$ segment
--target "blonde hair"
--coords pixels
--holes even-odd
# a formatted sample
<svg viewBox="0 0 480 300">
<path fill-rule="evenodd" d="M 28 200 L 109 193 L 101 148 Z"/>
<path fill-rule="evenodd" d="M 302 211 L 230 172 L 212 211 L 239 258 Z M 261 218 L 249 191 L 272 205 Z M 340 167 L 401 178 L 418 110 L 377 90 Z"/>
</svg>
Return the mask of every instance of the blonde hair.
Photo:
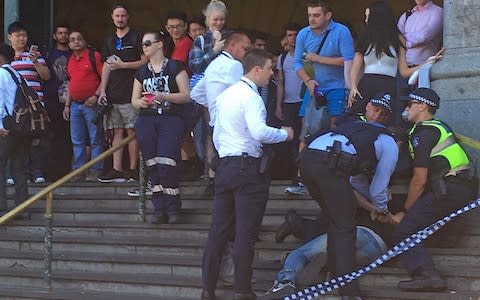
<svg viewBox="0 0 480 300">
<path fill-rule="evenodd" d="M 226 15 L 228 11 L 227 10 L 226 6 L 223 1 L 217 0 L 211 0 L 209 4 L 207 6 L 203 11 L 203 12 L 207 19 L 212 10 L 217 10 L 221 11 Z"/>
</svg>

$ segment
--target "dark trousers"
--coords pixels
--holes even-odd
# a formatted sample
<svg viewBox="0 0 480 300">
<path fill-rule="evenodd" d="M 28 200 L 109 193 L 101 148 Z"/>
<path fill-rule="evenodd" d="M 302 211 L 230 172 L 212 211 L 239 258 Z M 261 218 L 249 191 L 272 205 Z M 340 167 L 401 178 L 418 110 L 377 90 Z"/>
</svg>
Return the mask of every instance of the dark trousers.
<svg viewBox="0 0 480 300">
<path fill-rule="evenodd" d="M 181 207 L 179 191 L 179 170 L 178 165 L 181 158 L 181 148 L 185 131 L 184 119 L 177 115 L 149 115 L 147 116 L 139 116 L 135 125 L 136 134 L 142 155 L 147 165 L 147 172 L 152 184 L 153 190 L 152 202 L 155 210 L 155 214 L 172 216 L 178 214 Z M 152 165 L 148 166 L 148 161 L 154 159 L 158 160 Z"/>
<path fill-rule="evenodd" d="M 299 145 L 300 140 L 299 138 L 302 126 L 301 117 L 299 116 L 299 112 L 302 102 L 296 103 L 285 103 L 282 105 L 283 123 L 284 126 L 291 126 L 293 130 L 294 134 L 294 138 L 290 141 L 286 143 L 288 148 L 289 168 L 288 174 L 292 179 L 296 179 L 298 169 L 296 160 L 298 155 Z"/>
<path fill-rule="evenodd" d="M 212 211 L 212 222 L 203 259 L 202 269 L 203 285 L 205 290 L 214 293 L 218 278 L 220 262 L 226 244 L 234 229 L 235 235 L 234 245 L 235 285 L 235 293 L 247 293 L 251 291 L 252 263 L 254 256 L 254 245 L 258 236 L 258 231 L 264 214 L 268 193 L 265 175 L 258 172 L 259 160 L 250 158 L 244 161 L 239 157 L 228 157 L 220 159 L 215 178 L 215 196 Z"/>
<path fill-rule="evenodd" d="M 336 170 L 332 170 L 328 168 L 327 157 L 327 152 L 310 149 L 307 149 L 303 154 L 299 166 L 301 175 L 307 188 L 313 199 L 316 200 L 322 209 L 328 221 L 327 255 L 328 257 L 328 270 L 336 276 L 348 274 L 354 270 L 355 262 L 356 226 L 355 216 L 356 212 L 356 202 L 348 176 L 337 174 Z M 342 295 L 355 296 L 359 295 L 359 290 L 357 281 L 353 281 L 340 289 Z"/>
<path fill-rule="evenodd" d="M 25 162 L 28 156 L 28 153 L 30 149 L 31 142 L 30 138 L 16 137 L 9 136 L 4 138 L 0 137 L 0 210 L 7 210 L 7 206 L 6 189 L 5 185 L 6 181 L 6 175 L 7 161 L 10 160 L 11 174 L 15 183 L 15 204 L 18 205 L 27 199 L 28 193 L 27 180 L 25 170 Z"/>
<path fill-rule="evenodd" d="M 438 199 L 433 192 L 425 192 L 414 204 L 407 212 L 401 222 L 395 228 L 393 234 L 394 243 L 397 243 L 414 233 L 430 225 L 439 219 L 469 203 L 473 198 L 473 194 L 471 190 L 466 184 L 460 183 L 451 183 L 447 182 L 447 195 Z M 430 270 L 434 268 L 432 257 L 422 243 L 411 249 L 402 255 L 401 258 L 406 267 L 408 272 L 412 274 L 421 269 L 426 270 Z M 455 234 L 461 234 L 460 231 Z"/>
</svg>

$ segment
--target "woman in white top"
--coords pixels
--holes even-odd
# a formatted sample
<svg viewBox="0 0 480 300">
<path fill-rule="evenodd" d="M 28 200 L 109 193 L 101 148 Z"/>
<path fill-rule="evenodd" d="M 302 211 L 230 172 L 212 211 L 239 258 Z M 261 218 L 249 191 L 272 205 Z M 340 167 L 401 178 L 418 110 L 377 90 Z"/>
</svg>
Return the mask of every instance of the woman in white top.
<svg viewBox="0 0 480 300">
<path fill-rule="evenodd" d="M 364 112 L 366 104 L 375 94 L 389 92 L 394 102 L 395 98 L 396 92 L 396 82 L 395 78 L 398 70 L 403 77 L 409 77 L 418 67 L 409 68 L 406 63 L 405 55 L 404 40 L 397 28 L 394 15 L 390 6 L 384 1 L 375 1 L 365 11 L 365 26 L 359 37 L 356 47 L 356 51 L 350 75 L 351 84 L 351 88 L 349 96 L 349 107 L 354 105 L 353 110 L 361 112 Z"/>
</svg>

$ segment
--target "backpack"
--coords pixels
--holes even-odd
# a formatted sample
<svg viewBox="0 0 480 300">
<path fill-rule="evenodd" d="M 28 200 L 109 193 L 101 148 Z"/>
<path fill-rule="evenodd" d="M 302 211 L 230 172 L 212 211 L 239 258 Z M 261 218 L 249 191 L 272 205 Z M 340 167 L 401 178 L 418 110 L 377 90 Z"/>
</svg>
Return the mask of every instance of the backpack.
<svg viewBox="0 0 480 300">
<path fill-rule="evenodd" d="M 9 130 L 11 135 L 29 137 L 42 135 L 46 130 L 47 124 L 50 120 L 49 120 L 46 109 L 41 102 L 38 95 L 35 90 L 26 83 L 22 76 L 20 76 L 20 81 L 13 71 L 6 67 L 2 68 L 10 73 L 17 86 L 13 108 L 13 112 L 11 116 L 6 108 L 7 115 L 3 120 L 5 129 Z"/>
<path fill-rule="evenodd" d="M 88 46 L 88 52 L 89 61 L 94 72 L 99 80 L 101 81 L 101 76 L 98 72 L 96 65 L 95 51 L 96 50 Z M 71 59 L 73 55 L 68 58 L 66 66 L 67 74 L 67 78 L 69 81 L 70 77 L 68 74 L 68 67 L 70 60 Z"/>
</svg>

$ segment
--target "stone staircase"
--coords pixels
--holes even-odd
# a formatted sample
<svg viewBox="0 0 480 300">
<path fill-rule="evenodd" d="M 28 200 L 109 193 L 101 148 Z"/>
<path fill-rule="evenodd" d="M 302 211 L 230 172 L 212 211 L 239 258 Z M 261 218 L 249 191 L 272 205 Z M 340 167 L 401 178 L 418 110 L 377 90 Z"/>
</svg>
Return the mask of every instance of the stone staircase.
<svg viewBox="0 0 480 300">
<path fill-rule="evenodd" d="M 30 209 L 33 218 L 28 221 L 12 221 L 5 226 L 0 227 L 0 299 L 142 299 L 182 300 L 199 299 L 201 291 L 201 259 L 209 227 L 211 200 L 200 197 L 205 185 L 201 182 L 182 183 L 183 210 L 186 220 L 185 224 L 166 225 L 154 225 L 138 222 L 137 199 L 128 197 L 127 193 L 134 185 L 125 184 L 72 183 L 57 190 L 54 195 L 54 225 L 53 242 L 52 291 L 46 290 L 43 279 L 43 222 L 44 201 L 40 202 Z M 411 293 L 399 291 L 396 287 L 397 282 L 408 277 L 398 260 L 394 260 L 360 278 L 360 286 L 367 299 L 480 299 L 480 211 L 473 211 L 468 217 L 469 231 L 456 248 L 431 248 L 436 263 L 448 281 L 449 291 L 441 293 Z M 290 237 L 282 244 L 274 243 L 275 227 L 283 222 L 283 217 L 289 208 L 294 208 L 303 216 L 314 216 L 318 205 L 307 196 L 302 197 L 285 195 L 282 190 L 288 183 L 284 181 L 273 181 L 270 190 L 270 197 L 256 249 L 256 258 L 254 264 L 255 290 L 262 293 L 270 287 L 280 266 L 279 258 L 282 252 L 299 247 L 299 242 Z M 219 285 L 217 294 L 221 300 L 230 299 L 231 286 Z M 31 185 L 30 193 L 38 191 L 45 185 Z M 338 299 L 337 295 L 328 295 L 322 299 Z M 151 212 L 151 203 L 147 200 L 147 206 Z M 10 187 L 9 196 L 14 191 Z"/>
</svg>

